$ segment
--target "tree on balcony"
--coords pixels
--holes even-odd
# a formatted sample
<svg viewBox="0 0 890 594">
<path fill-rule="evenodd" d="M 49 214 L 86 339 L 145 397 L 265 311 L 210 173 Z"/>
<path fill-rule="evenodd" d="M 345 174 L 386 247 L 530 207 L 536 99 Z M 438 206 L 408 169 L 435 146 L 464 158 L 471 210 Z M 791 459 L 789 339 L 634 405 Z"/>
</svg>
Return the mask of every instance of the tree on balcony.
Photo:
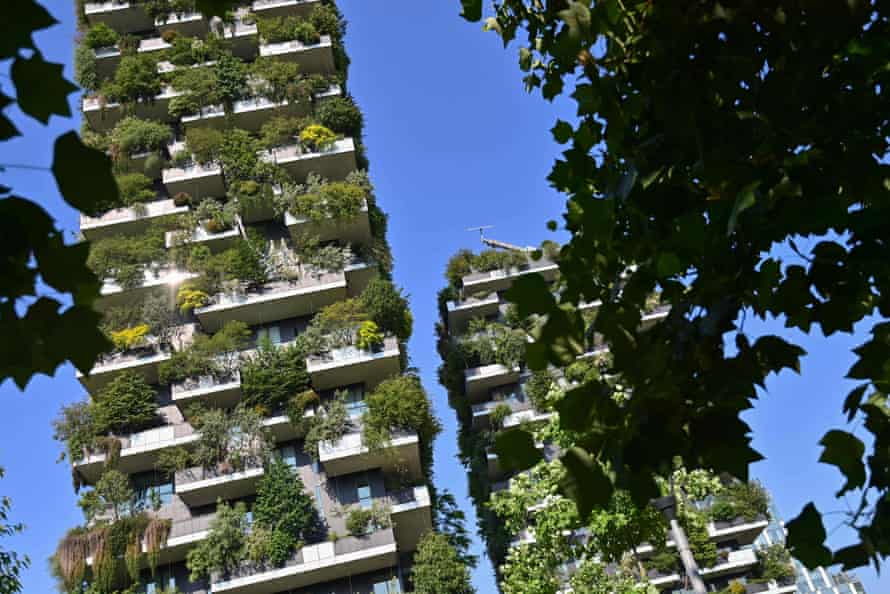
<svg viewBox="0 0 890 594">
<path fill-rule="evenodd" d="M 199 334 L 193 337 L 192 342 L 184 348 L 174 352 L 168 360 L 161 363 L 159 367 L 159 382 L 166 385 L 193 380 L 208 376 L 222 379 L 231 377 L 239 368 L 240 358 L 239 354 L 249 343 L 250 331 L 244 322 L 232 320 L 226 323 L 222 328 L 212 335 Z"/>
<path fill-rule="evenodd" d="M 267 339 L 260 341 L 256 352 L 243 363 L 241 368 L 242 386 L 242 401 L 245 406 L 262 409 L 266 414 L 271 414 L 281 409 L 292 396 L 310 389 L 310 379 L 306 369 L 305 352 L 296 345 L 276 346 Z"/>
<path fill-rule="evenodd" d="M 266 542 L 262 544 L 267 551 L 267 561 L 274 566 L 281 566 L 305 543 L 320 538 L 321 522 L 313 499 L 307 494 L 297 473 L 291 466 L 274 456 L 270 463 L 266 465 L 265 472 L 257 487 L 256 500 L 253 509 L 254 527 Z"/>
<path fill-rule="evenodd" d="M 215 518 L 211 522 L 208 535 L 187 553 L 187 566 L 190 572 L 190 580 L 195 581 L 208 578 L 215 573 L 228 573 L 238 568 L 246 557 L 247 549 L 247 533 L 249 528 L 246 505 L 240 501 L 233 506 L 221 501 L 217 503 Z"/>
<path fill-rule="evenodd" d="M 441 431 L 441 427 L 433 412 L 431 403 L 417 375 L 399 375 L 384 380 L 366 397 L 367 410 L 362 418 L 363 442 L 371 449 L 383 447 L 390 441 L 393 433 L 403 431 L 417 433 L 425 450 L 430 447 L 436 435 Z"/>
<path fill-rule="evenodd" d="M 257 410 L 247 407 L 241 404 L 231 412 L 216 408 L 191 411 L 190 419 L 199 436 L 191 455 L 192 462 L 200 466 L 203 472 L 212 475 L 227 474 L 261 466 L 269 456 L 272 440 L 262 423 L 263 417 Z"/>
</svg>

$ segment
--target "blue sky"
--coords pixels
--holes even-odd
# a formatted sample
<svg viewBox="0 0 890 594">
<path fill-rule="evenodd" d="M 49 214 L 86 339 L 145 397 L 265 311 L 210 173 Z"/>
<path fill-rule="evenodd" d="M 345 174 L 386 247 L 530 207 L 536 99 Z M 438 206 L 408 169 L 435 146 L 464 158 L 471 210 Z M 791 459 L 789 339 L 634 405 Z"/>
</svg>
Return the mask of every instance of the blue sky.
<svg viewBox="0 0 890 594">
<path fill-rule="evenodd" d="M 548 132 L 557 117 L 571 118 L 569 102 L 550 103 L 524 92 L 513 49 L 504 51 L 498 37 L 458 18 L 459 0 L 424 2 L 404 0 L 339 0 L 350 25 L 346 45 L 352 59 L 350 89 L 366 113 L 366 141 L 379 203 L 390 216 L 390 241 L 394 252 L 396 281 L 410 293 L 416 329 L 410 345 L 411 364 L 419 368 L 446 429 L 436 443 L 435 482 L 459 495 L 470 518 L 465 475 L 456 458 L 455 419 L 435 375 L 439 360 L 435 349 L 436 293 L 444 283 L 443 272 L 448 258 L 460 247 L 479 247 L 478 235 L 465 230 L 477 225 L 495 225 L 490 236 L 525 245 L 549 237 L 543 223 L 560 217 L 563 201 L 548 185 L 545 178 L 560 151 Z M 809 353 L 800 376 L 785 374 L 768 382 L 768 393 L 746 417 L 756 433 L 755 445 L 768 459 L 753 466 L 753 474 L 768 485 L 781 512 L 790 518 L 811 498 L 825 511 L 841 509 L 831 495 L 842 483 L 834 469 L 817 463 L 820 448 L 815 445 L 826 429 L 844 425 L 839 405 L 848 388 L 841 379 L 852 360 L 849 349 L 864 340 L 863 336 L 823 340 L 820 336 L 802 341 Z M 51 421 L 61 406 L 84 396 L 69 365 L 52 377 L 34 379 L 23 396 L 9 382 L 0 388 L 5 414 L 0 417 L 0 464 L 7 469 L 0 492 L 13 498 L 13 519 L 27 523 L 27 533 L 3 544 L 30 555 L 33 563 L 24 580 L 26 594 L 54 591 L 45 563 L 65 529 L 80 522 L 67 465 L 55 463 L 60 448 L 51 438 Z M 48 128 L 21 121 L 26 137 L 0 146 L 0 162 L 49 166 L 54 136 L 80 123 L 55 117 Z M 45 205 L 65 230 L 77 229 L 75 212 L 60 201 L 50 173 L 12 170 L 3 174 L 3 183 Z M 37 37 L 47 59 L 69 63 L 74 39 L 73 0 L 51 0 L 45 2 L 62 24 Z M 496 591 L 490 566 L 484 559 L 473 576 L 480 594 Z M 870 594 L 890 591 L 884 576 L 883 590 L 873 570 L 859 570 Z M 770 332 L 783 332 L 776 324 L 764 324 Z M 833 536 L 842 543 L 843 530 Z"/>
</svg>

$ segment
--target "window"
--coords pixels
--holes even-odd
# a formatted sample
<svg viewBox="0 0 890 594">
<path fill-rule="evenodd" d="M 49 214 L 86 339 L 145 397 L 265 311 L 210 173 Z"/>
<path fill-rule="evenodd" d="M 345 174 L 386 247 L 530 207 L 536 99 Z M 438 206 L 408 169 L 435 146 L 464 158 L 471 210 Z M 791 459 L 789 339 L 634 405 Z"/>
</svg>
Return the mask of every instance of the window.
<svg viewBox="0 0 890 594">
<path fill-rule="evenodd" d="M 282 447 L 278 449 L 278 457 L 294 469 L 297 465 L 297 456 L 295 446 L 291 445 L 287 445 Z"/>
<path fill-rule="evenodd" d="M 320 514 L 324 514 L 323 502 L 321 490 L 321 486 L 316 484 L 314 492 L 316 503 L 317 508 Z"/>
<path fill-rule="evenodd" d="M 281 344 L 281 331 L 280 327 L 276 325 L 258 329 L 257 332 L 257 341 L 258 343 L 262 341 L 266 338 L 268 338 L 272 344 Z"/>
<path fill-rule="evenodd" d="M 159 569 L 157 574 L 152 581 L 145 584 L 145 594 L 160 594 L 165 591 L 175 591 L 176 585 L 175 579 L 171 573 Z"/>
<path fill-rule="evenodd" d="M 136 512 L 148 509 L 154 509 L 171 503 L 174 490 L 172 480 L 162 482 L 155 473 L 150 472 L 132 476 L 132 481 L 134 492 L 133 511 Z"/>
<path fill-rule="evenodd" d="M 346 393 L 346 408 L 351 418 L 361 417 L 367 409 L 367 405 L 364 399 L 364 385 L 358 384 L 347 387 L 342 391 Z"/>
<path fill-rule="evenodd" d="M 362 509 L 370 509 L 372 506 L 372 500 L 371 489 L 366 476 L 358 481 L 357 486 L 357 497 L 359 505 Z"/>
<path fill-rule="evenodd" d="M 393 577 L 385 581 L 375 583 L 373 587 L 373 594 L 400 594 L 401 590 L 399 582 L 397 578 Z"/>
</svg>

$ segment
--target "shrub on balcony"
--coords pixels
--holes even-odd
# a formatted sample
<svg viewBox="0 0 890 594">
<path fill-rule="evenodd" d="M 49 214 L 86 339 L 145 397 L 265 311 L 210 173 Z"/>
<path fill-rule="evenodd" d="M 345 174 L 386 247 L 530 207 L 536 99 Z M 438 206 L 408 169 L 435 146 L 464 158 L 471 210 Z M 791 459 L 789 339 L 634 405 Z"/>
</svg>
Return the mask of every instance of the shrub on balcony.
<svg viewBox="0 0 890 594">
<path fill-rule="evenodd" d="M 775 581 L 782 584 L 794 578 L 796 574 L 794 566 L 789 552 L 783 544 L 775 544 L 757 551 L 758 563 L 758 579 L 761 581 Z"/>
<path fill-rule="evenodd" d="M 242 382 L 242 400 L 246 406 L 262 408 L 265 412 L 270 413 L 277 411 L 287 402 L 290 397 L 306 390 L 310 387 L 310 380 L 306 370 L 305 355 L 301 350 L 292 345 L 277 347 L 267 340 L 263 340 L 258 346 L 256 353 L 242 364 L 241 370 Z"/>
<path fill-rule="evenodd" d="M 256 499 L 253 509 L 255 526 L 270 532 L 274 546 L 270 547 L 268 561 L 274 566 L 281 566 L 304 543 L 318 535 L 321 523 L 314 502 L 306 492 L 298 475 L 292 467 L 280 459 L 275 459 L 266 466 L 265 472 L 257 487 Z"/>
<path fill-rule="evenodd" d="M 248 132 L 238 129 L 227 130 L 219 147 L 219 159 L 227 180 L 247 180 L 255 177 L 259 161 L 258 152 L 260 148 L 259 143 Z"/>
<path fill-rule="evenodd" d="M 359 327 L 356 345 L 359 349 L 366 350 L 373 350 L 382 346 L 384 342 L 384 334 L 373 320 L 365 320 Z"/>
<path fill-rule="evenodd" d="M 320 397 L 314 390 L 308 389 L 290 398 L 287 403 L 285 411 L 291 424 L 295 427 L 304 428 L 303 433 L 305 433 L 306 424 L 305 413 L 310 409 L 314 409 L 320 402 Z"/>
<path fill-rule="evenodd" d="M 74 59 L 74 81 L 86 91 L 99 91 L 100 85 L 96 62 L 95 52 L 85 45 L 79 45 L 75 48 Z"/>
<path fill-rule="evenodd" d="M 341 38 L 345 31 L 345 23 L 334 5 L 320 4 L 313 9 L 309 16 L 309 20 L 321 35 L 328 35 L 337 40 Z"/>
<path fill-rule="evenodd" d="M 61 443 L 65 444 L 65 450 L 60 457 L 60 459 L 68 458 L 72 463 L 81 459 L 90 452 L 94 440 L 97 434 L 92 415 L 93 409 L 91 402 L 81 401 L 62 407 L 59 414 L 53 422 L 53 438 Z"/>
<path fill-rule="evenodd" d="M 159 381 L 164 385 L 207 376 L 229 378 L 238 368 L 239 352 L 249 344 L 250 332 L 245 323 L 238 321 L 229 321 L 222 328 L 212 335 L 197 334 L 189 346 L 173 353 L 170 359 L 159 366 Z"/>
<path fill-rule="evenodd" d="M 110 101 L 118 101 L 124 103 L 142 100 L 147 101 L 154 99 L 161 91 L 161 79 L 157 72 L 157 59 L 145 54 L 137 54 L 138 55 L 123 56 L 117 69 L 114 79 L 103 84 L 101 91 Z"/>
<path fill-rule="evenodd" d="M 172 448 L 164 448 L 159 452 L 154 466 L 164 477 L 173 478 L 176 472 L 181 472 L 193 465 L 191 452 L 183 447 Z"/>
<path fill-rule="evenodd" d="M 327 127 L 336 133 L 357 138 L 361 136 L 363 125 L 363 114 L 351 97 L 332 97 L 320 102 L 315 110 L 315 116 L 321 124 Z"/>
<path fill-rule="evenodd" d="M 189 127 L 186 132 L 186 143 L 187 151 L 191 153 L 196 161 L 200 164 L 204 165 L 215 161 L 219 158 L 220 152 L 224 142 L 224 134 L 219 130 L 213 128 L 203 127 Z"/>
<path fill-rule="evenodd" d="M 240 471 L 246 468 L 259 466 L 268 456 L 270 440 L 266 430 L 262 423 L 262 415 L 255 410 L 239 404 L 232 412 L 219 409 L 201 410 L 192 415 L 192 423 L 199 436 L 192 453 L 192 461 L 207 472 L 223 474 Z"/>
<path fill-rule="evenodd" d="M 312 239 L 314 238 L 309 238 L 303 242 L 301 249 L 301 258 L 303 262 L 318 271 L 333 272 L 340 272 L 353 260 L 353 252 L 350 246 L 344 246 L 333 243 L 322 244 Z"/>
<path fill-rule="evenodd" d="M 119 188 L 121 201 L 124 206 L 134 206 L 143 204 L 154 200 L 156 196 L 155 192 L 152 187 L 152 181 L 146 176 L 140 173 L 129 173 L 116 176 L 116 180 Z"/>
<path fill-rule="evenodd" d="M 460 558 L 457 551 L 450 542 L 447 535 L 430 532 L 423 536 L 413 557 L 412 578 L 415 594 L 476 594 L 471 584 L 469 568 Z"/>
<path fill-rule="evenodd" d="M 365 186 L 347 181 L 327 182 L 315 173 L 308 175 L 306 184 L 286 185 L 280 197 L 276 197 L 276 208 L 279 213 L 289 212 L 294 215 L 317 223 L 329 220 L 338 221 L 347 221 L 356 217 L 364 206 L 369 190 Z"/>
<path fill-rule="evenodd" d="M 355 298 L 350 298 L 336 302 L 325 307 L 314 317 L 311 323 L 311 328 L 327 338 L 327 349 L 339 347 L 354 343 L 356 336 L 356 330 L 367 318 L 367 313 L 359 299 Z"/>
<path fill-rule="evenodd" d="M 110 332 L 110 338 L 116 350 L 125 351 L 144 345 L 148 336 L 150 329 L 149 324 L 140 324 L 138 325 L 124 328 L 120 330 Z"/>
<path fill-rule="evenodd" d="M 311 124 L 302 130 L 300 134 L 300 142 L 306 148 L 313 151 L 322 151 L 332 146 L 337 139 L 337 135 L 331 130 L 324 126 L 316 124 Z"/>
<path fill-rule="evenodd" d="M 116 45 L 119 39 L 119 34 L 105 23 L 98 23 L 88 29 L 83 38 L 82 43 L 93 50 L 111 47 Z"/>
<path fill-rule="evenodd" d="M 266 121 L 262 126 L 260 130 L 260 143 L 263 148 L 269 150 L 283 146 L 295 144 L 300 132 L 310 121 L 305 118 L 301 118 L 281 116 L 276 116 Z"/>
<path fill-rule="evenodd" d="M 408 299 L 401 290 L 390 281 L 379 277 L 370 281 L 360 296 L 361 304 L 368 317 L 376 323 L 383 332 L 393 334 L 402 341 L 407 341 L 412 332 L 413 320 L 409 307 Z"/>
<path fill-rule="evenodd" d="M 185 217 L 187 224 L 185 231 L 190 235 L 193 233 L 197 223 L 203 226 L 208 233 L 219 233 L 232 228 L 235 222 L 235 216 L 237 212 L 237 205 L 232 202 L 224 203 L 212 198 L 206 198 L 198 204 L 193 213 L 193 216 Z"/>
<path fill-rule="evenodd" d="M 234 102 L 244 97 L 248 90 L 247 82 L 248 76 L 248 68 L 244 62 L 230 53 L 226 52 L 218 56 L 214 65 L 212 66 L 216 81 L 216 92 L 219 99 L 230 111 Z"/>
<path fill-rule="evenodd" d="M 155 294 L 146 296 L 142 301 L 135 300 L 123 305 L 110 308 L 104 312 L 101 327 L 107 335 L 122 328 L 131 328 L 144 324 L 148 326 L 148 334 L 152 336 L 162 345 L 169 345 L 174 343 L 180 336 L 183 331 L 180 321 L 175 312 L 170 308 L 168 298 L 164 295 Z"/>
<path fill-rule="evenodd" d="M 335 398 L 318 408 L 315 416 L 308 420 L 308 427 L 304 440 L 304 452 L 314 460 L 318 460 L 319 454 L 319 446 L 322 442 L 337 443 L 353 426 L 344 402 L 345 396 L 343 392 L 338 392 Z"/>
<path fill-rule="evenodd" d="M 398 431 L 416 432 L 423 444 L 431 444 L 436 435 L 440 432 L 441 427 L 433 412 L 430 401 L 418 377 L 414 375 L 402 375 L 389 378 L 380 383 L 366 399 L 367 409 L 363 417 L 363 438 L 366 445 L 373 449 L 382 447 L 390 441 L 392 433 Z"/>
<path fill-rule="evenodd" d="M 178 290 L 176 300 L 177 305 L 180 311 L 184 315 L 189 315 L 194 309 L 203 307 L 209 304 L 210 300 L 210 296 L 204 291 L 188 286 L 183 286 Z"/>
<path fill-rule="evenodd" d="M 496 363 L 512 368 L 520 364 L 524 359 L 525 349 L 527 342 L 525 333 L 520 330 L 514 330 L 500 323 L 492 322 L 482 319 L 475 319 L 470 322 L 468 329 L 468 334 L 460 343 L 460 347 L 467 358 L 470 366 L 485 365 Z"/>
<path fill-rule="evenodd" d="M 211 34 L 205 39 L 201 39 L 184 36 L 176 36 L 169 42 L 172 46 L 167 52 L 167 60 L 177 66 L 189 66 L 217 60 L 227 52 L 224 40 L 217 35 Z"/>
<path fill-rule="evenodd" d="M 291 103 L 310 102 L 312 98 L 313 89 L 307 78 L 301 75 L 298 63 L 277 60 L 270 57 L 261 57 L 250 66 L 252 75 L 257 82 L 254 83 L 254 89 L 257 94 L 275 102 L 287 101 Z"/>
<path fill-rule="evenodd" d="M 174 72 L 171 78 L 171 86 L 181 94 L 171 98 L 168 105 L 168 110 L 171 116 L 177 118 L 197 113 L 207 107 L 222 102 L 217 90 L 217 78 L 213 70 L 208 67 L 197 67 L 178 70 Z"/>
<path fill-rule="evenodd" d="M 264 43 L 280 43 L 293 40 L 298 40 L 302 43 L 309 45 L 317 44 L 320 40 L 320 35 L 313 23 L 307 20 L 294 16 L 285 17 L 261 18 L 257 20 L 257 24 L 260 37 Z"/>
<path fill-rule="evenodd" d="M 156 425 L 158 419 L 156 393 L 143 376 L 130 372 L 124 372 L 117 375 L 103 388 L 93 395 L 91 414 L 96 435 L 125 435 L 141 431 Z"/>
<path fill-rule="evenodd" d="M 373 515 L 371 509 L 355 508 L 348 513 L 346 523 L 346 527 L 350 534 L 357 537 L 365 535 L 369 531 Z"/>
<path fill-rule="evenodd" d="M 163 234 L 159 229 L 153 229 L 141 236 L 117 236 L 105 238 L 92 242 L 87 263 L 100 279 L 112 279 L 125 289 L 134 288 L 143 285 L 146 267 L 154 263 L 164 262 L 166 255 Z"/>
<path fill-rule="evenodd" d="M 209 534 L 187 553 L 187 566 L 190 572 L 190 580 L 195 581 L 208 578 L 215 572 L 227 573 L 236 570 L 246 555 L 246 536 L 249 526 L 246 507 L 242 501 L 230 506 L 224 502 L 218 502 L 215 517 L 211 522 Z"/>
<path fill-rule="evenodd" d="M 768 515 L 769 509 L 769 495 L 757 480 L 747 482 L 735 482 L 725 486 L 714 502 L 710 511 L 711 518 L 716 521 L 731 521 L 740 517 L 748 522 L 752 522 Z"/>
<path fill-rule="evenodd" d="M 510 405 L 502 402 L 497 404 L 490 412 L 490 421 L 492 426 L 498 428 L 502 427 L 505 419 L 513 413 Z"/>
</svg>

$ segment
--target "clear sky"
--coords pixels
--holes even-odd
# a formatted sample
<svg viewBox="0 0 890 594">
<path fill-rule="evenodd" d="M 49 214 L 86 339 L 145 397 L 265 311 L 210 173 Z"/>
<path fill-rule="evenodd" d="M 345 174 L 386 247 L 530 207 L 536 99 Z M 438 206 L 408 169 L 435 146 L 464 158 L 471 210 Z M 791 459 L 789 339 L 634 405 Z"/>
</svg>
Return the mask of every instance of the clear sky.
<svg viewBox="0 0 890 594">
<path fill-rule="evenodd" d="M 549 237 L 543 223 L 561 216 L 563 200 L 545 181 L 559 150 L 548 132 L 557 116 L 568 120 L 572 114 L 569 102 L 549 103 L 524 93 L 513 49 L 504 50 L 496 36 L 458 18 L 459 0 L 338 0 L 350 24 L 346 44 L 351 57 L 350 90 L 364 110 L 371 172 L 381 206 L 390 216 L 389 238 L 394 252 L 396 281 L 410 293 L 416 328 L 410 346 L 411 364 L 419 368 L 445 428 L 436 445 L 435 483 L 456 493 L 473 523 L 463 468 L 458 465 L 454 415 L 435 376 L 439 361 L 435 348 L 436 293 L 444 283 L 443 273 L 447 260 L 459 247 L 479 248 L 478 236 L 466 228 L 492 224 L 491 237 L 528 245 Z M 819 338 L 803 340 L 808 353 L 801 377 L 789 373 L 768 382 L 769 392 L 747 416 L 756 433 L 755 445 L 768 459 L 753 466 L 753 475 L 765 481 L 783 515 L 791 518 L 807 500 L 814 499 L 824 512 L 841 508 L 831 495 L 842 482 L 833 468 L 818 464 L 817 442 L 826 429 L 844 425 L 839 405 L 848 388 L 841 379 L 851 362 L 850 347 L 863 341 L 863 336 L 826 341 Z M 24 395 L 8 382 L 0 388 L 4 414 L 0 415 L 0 463 L 6 470 L 0 493 L 13 499 L 12 519 L 27 524 L 25 535 L 1 543 L 31 556 L 32 566 L 23 579 L 26 594 L 53 592 L 46 561 L 66 529 L 82 521 L 72 489 L 68 466 L 55 463 L 60 448 L 51 438 L 51 422 L 62 405 L 84 397 L 69 365 L 50 378 L 33 379 Z M 27 138 L 0 145 L 0 162 L 49 166 L 54 136 L 80 122 L 53 118 L 50 127 L 20 123 Z M 77 230 L 76 214 L 60 200 L 50 173 L 9 170 L 0 181 L 46 205 L 63 229 Z M 62 24 L 37 37 L 46 59 L 67 64 L 69 78 L 74 31 L 73 0 L 44 0 Z M 858 571 L 870 594 L 890 593 L 889 580 L 870 569 Z M 490 564 L 483 559 L 473 577 L 480 594 L 495 592 Z M 770 331 L 782 332 L 776 324 L 768 324 Z M 842 543 L 843 530 L 833 536 Z"/>
</svg>

